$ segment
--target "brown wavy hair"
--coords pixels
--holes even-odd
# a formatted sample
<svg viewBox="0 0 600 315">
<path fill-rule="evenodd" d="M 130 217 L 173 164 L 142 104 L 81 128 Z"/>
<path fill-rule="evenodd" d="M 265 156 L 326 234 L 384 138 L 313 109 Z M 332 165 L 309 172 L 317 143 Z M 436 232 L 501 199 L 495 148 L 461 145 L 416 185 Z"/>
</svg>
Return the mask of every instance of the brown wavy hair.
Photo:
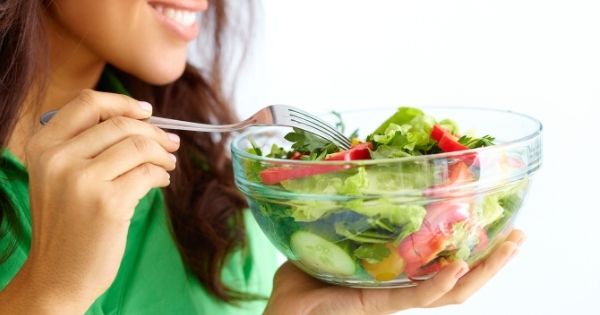
<svg viewBox="0 0 600 315">
<path fill-rule="evenodd" d="M 256 297 L 246 292 L 240 292 L 227 286 L 221 279 L 221 271 L 231 250 L 246 246 L 242 211 L 247 205 L 234 186 L 231 164 L 226 145 L 228 138 L 226 134 L 215 136 L 210 134 L 181 132 L 181 147 L 178 153 L 178 167 L 172 175 L 171 185 L 164 190 L 172 231 L 180 253 L 188 268 L 210 294 L 225 302 L 234 302 Z M 188 64 L 182 76 L 173 83 L 162 86 L 153 86 L 116 69 L 112 69 L 134 98 L 151 102 L 157 115 L 208 123 L 230 123 L 238 120 L 223 90 L 223 57 L 226 53 L 226 31 L 229 24 L 226 0 L 211 0 L 210 8 L 204 15 L 203 22 L 205 29 L 210 29 L 210 38 L 204 38 L 203 47 L 210 47 L 205 69 L 200 70 Z M 0 4 L 0 78 L 0 148 L 6 145 L 16 123 L 21 106 L 32 93 L 30 82 L 36 82 L 38 92 L 43 96 L 43 88 L 47 71 L 48 51 L 42 20 L 50 0 L 2 0 Z M 0 190 L 0 238 L 11 237 L 8 248 L 0 248 L 0 263 L 4 262 L 13 252 L 18 240 L 23 240 L 24 233 L 18 225 L 18 214 L 6 193 Z"/>
</svg>

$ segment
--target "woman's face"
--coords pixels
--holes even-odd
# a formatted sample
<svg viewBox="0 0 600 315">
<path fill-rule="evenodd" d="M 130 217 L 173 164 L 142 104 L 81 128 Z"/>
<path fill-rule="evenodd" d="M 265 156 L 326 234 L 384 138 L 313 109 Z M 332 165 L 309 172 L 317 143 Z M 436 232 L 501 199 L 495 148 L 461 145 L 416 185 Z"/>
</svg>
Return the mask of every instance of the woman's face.
<svg viewBox="0 0 600 315">
<path fill-rule="evenodd" d="M 94 55 L 124 71 L 152 84 L 164 84 L 174 81 L 182 74 L 187 58 L 187 44 L 197 36 L 199 30 L 197 20 L 199 13 L 206 10 L 208 6 L 207 0 L 54 0 L 50 8 L 50 16 L 54 25 L 58 25 L 59 36 L 63 38 L 67 37 L 82 45 Z"/>
</svg>

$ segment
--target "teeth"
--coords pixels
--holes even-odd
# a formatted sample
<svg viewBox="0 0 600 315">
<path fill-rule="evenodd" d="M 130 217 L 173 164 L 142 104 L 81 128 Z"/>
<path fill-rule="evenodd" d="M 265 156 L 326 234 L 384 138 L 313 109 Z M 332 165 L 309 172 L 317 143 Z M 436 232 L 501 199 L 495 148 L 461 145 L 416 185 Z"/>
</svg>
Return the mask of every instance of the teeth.
<svg viewBox="0 0 600 315">
<path fill-rule="evenodd" d="M 158 5 L 154 7 L 157 11 L 165 16 L 169 19 L 181 25 L 185 26 L 189 26 L 193 24 L 196 20 L 196 13 L 191 11 L 181 10 L 176 9 L 168 7 L 166 8 L 162 6 Z"/>
</svg>

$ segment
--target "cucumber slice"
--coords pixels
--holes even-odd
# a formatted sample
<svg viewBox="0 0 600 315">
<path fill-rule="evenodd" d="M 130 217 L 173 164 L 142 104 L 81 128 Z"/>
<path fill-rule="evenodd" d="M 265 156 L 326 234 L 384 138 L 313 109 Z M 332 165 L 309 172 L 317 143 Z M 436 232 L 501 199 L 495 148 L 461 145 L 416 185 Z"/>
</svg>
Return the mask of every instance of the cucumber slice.
<svg viewBox="0 0 600 315">
<path fill-rule="evenodd" d="M 300 261 L 308 267 L 316 271 L 337 276 L 349 276 L 354 274 L 356 270 L 356 265 L 354 261 L 347 252 L 335 244 L 315 234 L 304 231 L 298 231 L 291 236 L 290 244 L 292 251 L 296 254 Z"/>
</svg>

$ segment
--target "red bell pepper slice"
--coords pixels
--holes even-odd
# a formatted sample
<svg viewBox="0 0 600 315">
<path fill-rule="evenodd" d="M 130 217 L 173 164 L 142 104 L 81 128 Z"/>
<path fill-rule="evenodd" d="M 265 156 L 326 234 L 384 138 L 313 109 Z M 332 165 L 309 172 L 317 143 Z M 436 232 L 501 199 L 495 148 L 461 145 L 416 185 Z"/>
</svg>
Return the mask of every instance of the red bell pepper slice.
<svg viewBox="0 0 600 315">
<path fill-rule="evenodd" d="M 458 138 L 446 130 L 442 127 L 437 124 L 433 126 L 431 134 L 431 138 L 438 142 L 439 148 L 444 152 L 453 152 L 460 151 L 469 150 L 470 148 L 462 144 L 458 140 Z M 475 154 L 466 154 L 466 155 L 458 157 L 462 160 L 470 165 L 478 166 L 477 155 Z"/>
<path fill-rule="evenodd" d="M 312 166 L 282 167 L 274 167 L 263 170 L 259 173 L 261 179 L 264 184 L 271 185 L 276 184 L 286 180 L 294 179 L 321 174 L 332 172 L 344 169 L 347 166 L 341 165 L 310 165 Z"/>
<path fill-rule="evenodd" d="M 342 170 L 349 166 L 343 165 L 311 165 L 309 166 L 274 167 L 272 167 L 261 171 L 259 174 L 263 183 L 270 185 L 277 184 L 283 181 L 332 172 Z M 366 159 L 370 159 L 370 150 L 372 147 L 372 143 L 361 143 L 348 150 L 331 154 L 325 158 L 325 161 L 346 161 Z"/>
<path fill-rule="evenodd" d="M 439 125 L 435 124 L 432 129 L 431 136 L 431 138 L 435 140 L 437 142 L 439 142 L 443 135 L 449 133 L 448 131 Z"/>
<path fill-rule="evenodd" d="M 345 151 L 341 151 L 336 153 L 331 154 L 325 158 L 326 161 L 342 161 L 359 160 L 370 159 L 370 149 L 372 149 L 372 144 L 368 142 L 366 143 L 361 143 L 356 145 L 350 149 Z"/>
<path fill-rule="evenodd" d="M 470 149 L 466 146 L 458 142 L 458 139 L 454 136 L 448 133 L 444 133 L 438 142 L 438 145 L 442 151 L 446 152 L 450 152 L 467 150 Z"/>
<path fill-rule="evenodd" d="M 437 142 L 441 150 L 445 152 L 450 152 L 468 150 L 468 147 L 458 142 L 458 138 L 443 127 L 435 124 L 431 130 L 431 138 Z"/>
<path fill-rule="evenodd" d="M 473 181 L 474 177 L 472 173 L 466 163 L 462 162 L 459 162 L 449 167 L 449 185 L 458 185 L 469 182 Z"/>
<path fill-rule="evenodd" d="M 448 167 L 448 182 L 440 185 L 433 186 L 424 191 L 424 196 L 431 197 L 456 197 L 451 193 L 446 192 L 451 189 L 456 186 L 474 181 L 474 176 L 469 167 L 465 162 L 460 161 Z"/>
</svg>

